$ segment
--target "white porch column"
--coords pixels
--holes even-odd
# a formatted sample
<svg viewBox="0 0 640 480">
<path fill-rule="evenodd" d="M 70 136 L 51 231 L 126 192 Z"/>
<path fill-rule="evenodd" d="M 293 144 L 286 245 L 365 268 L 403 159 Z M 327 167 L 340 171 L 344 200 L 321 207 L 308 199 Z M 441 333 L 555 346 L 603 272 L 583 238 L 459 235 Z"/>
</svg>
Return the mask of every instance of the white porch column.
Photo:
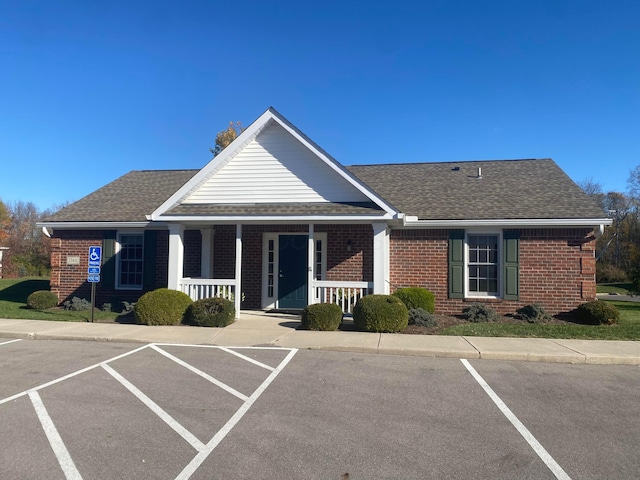
<svg viewBox="0 0 640 480">
<path fill-rule="evenodd" d="M 179 290 L 179 280 L 183 278 L 184 252 L 184 225 L 173 224 L 169 226 L 169 245 L 168 268 L 168 288 L 170 289 Z"/>
<path fill-rule="evenodd" d="M 315 251 L 314 228 L 314 224 L 309 224 L 308 243 L 308 261 L 307 284 L 307 304 L 310 305 L 315 303 L 315 290 L 313 287 L 313 279 L 314 281 L 313 269 L 315 261 Z"/>
<path fill-rule="evenodd" d="M 212 253 L 213 247 L 212 243 L 214 232 L 213 227 L 205 227 L 200 229 L 201 235 L 201 278 L 212 278 Z"/>
<path fill-rule="evenodd" d="M 235 282 L 236 280 L 234 302 L 236 313 L 236 318 L 239 318 L 240 314 L 240 310 L 242 295 L 241 277 L 242 273 L 242 225 L 237 223 L 236 228 L 236 250 L 235 261 L 236 259 L 235 268 Z"/>
<path fill-rule="evenodd" d="M 386 223 L 373 223 L 373 270 L 374 294 L 388 294 L 390 290 L 389 278 L 390 274 L 389 234 Z"/>
</svg>

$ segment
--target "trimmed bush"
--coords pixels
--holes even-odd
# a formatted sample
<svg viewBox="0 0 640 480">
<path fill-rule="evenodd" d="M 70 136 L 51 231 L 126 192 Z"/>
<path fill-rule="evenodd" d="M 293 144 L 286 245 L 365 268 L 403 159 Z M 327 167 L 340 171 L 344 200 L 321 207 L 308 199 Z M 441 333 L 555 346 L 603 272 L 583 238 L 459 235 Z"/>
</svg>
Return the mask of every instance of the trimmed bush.
<svg viewBox="0 0 640 480">
<path fill-rule="evenodd" d="M 462 314 L 465 319 L 470 322 L 478 323 L 487 322 L 493 322 L 498 320 L 499 316 L 494 310 L 487 306 L 483 304 L 479 303 L 475 303 L 469 306 L 468 306 L 463 309 Z"/>
<path fill-rule="evenodd" d="M 311 304 L 304 308 L 301 315 L 301 327 L 304 329 L 320 331 L 333 331 L 337 329 L 342 321 L 343 313 L 341 309 L 337 304 L 329 303 Z"/>
<path fill-rule="evenodd" d="M 408 287 L 406 288 L 401 288 L 395 291 L 393 295 L 399 298 L 404 303 L 408 310 L 420 308 L 430 313 L 434 313 L 435 309 L 435 296 L 433 293 L 426 289 L 418 287 Z"/>
<path fill-rule="evenodd" d="M 55 307 L 58 305 L 58 298 L 53 292 L 46 290 L 40 290 L 32 293 L 28 296 L 26 304 L 29 308 L 40 311 Z"/>
<path fill-rule="evenodd" d="M 536 303 L 523 306 L 516 311 L 517 317 L 521 320 L 534 324 L 547 323 L 554 319 L 550 314 L 549 315 L 546 311 L 541 305 Z"/>
<path fill-rule="evenodd" d="M 91 309 L 91 301 L 78 297 L 73 297 L 71 301 L 66 300 L 63 304 L 64 310 L 79 311 L 86 311 Z"/>
<path fill-rule="evenodd" d="M 146 293 L 139 299 L 134 308 L 134 313 L 135 319 L 138 324 L 153 325 L 179 325 L 183 320 L 186 310 L 192 302 L 191 298 L 183 292 L 166 288 L 161 288 Z"/>
<path fill-rule="evenodd" d="M 397 297 L 392 295 L 372 294 L 363 297 L 359 299 L 354 308 L 353 313 L 354 324 L 357 330 L 361 331 L 376 332 L 397 332 L 406 329 L 408 322 L 408 310 L 404 303 Z"/>
<path fill-rule="evenodd" d="M 609 303 L 597 300 L 596 300 L 579 305 L 575 312 L 578 321 L 582 323 L 597 325 L 610 325 L 618 323 L 619 317 L 619 311 L 615 306 Z"/>
<path fill-rule="evenodd" d="M 408 311 L 408 321 L 409 325 L 416 325 L 426 327 L 434 327 L 438 325 L 433 314 L 421 308 L 413 308 Z"/>
<path fill-rule="evenodd" d="M 224 327 L 229 325 L 235 321 L 235 308 L 234 303 L 224 298 L 215 297 L 198 300 L 192 303 L 188 306 L 185 319 L 186 323 L 193 325 L 205 327 Z"/>
</svg>

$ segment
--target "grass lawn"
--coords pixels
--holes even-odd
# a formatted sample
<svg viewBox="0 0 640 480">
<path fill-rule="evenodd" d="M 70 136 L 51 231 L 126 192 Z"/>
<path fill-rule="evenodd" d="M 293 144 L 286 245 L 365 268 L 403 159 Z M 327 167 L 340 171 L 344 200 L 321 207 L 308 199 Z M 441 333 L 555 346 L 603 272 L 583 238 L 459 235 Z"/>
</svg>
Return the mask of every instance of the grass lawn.
<svg viewBox="0 0 640 480">
<path fill-rule="evenodd" d="M 50 309 L 45 311 L 38 311 L 27 308 L 26 304 L 27 298 L 32 292 L 40 290 L 49 290 L 49 278 L 20 278 L 18 279 L 0 279 L 0 318 L 42 320 L 68 321 L 85 322 L 90 321 L 91 315 L 91 311 L 70 311 L 59 308 Z M 98 309 L 94 310 L 94 322 L 114 322 L 117 318 L 119 314 L 111 312 L 103 312 Z"/>
<path fill-rule="evenodd" d="M 518 321 L 506 323 L 465 323 L 453 326 L 440 331 L 440 335 L 455 335 L 501 337 L 557 338 L 572 339 L 626 340 L 640 340 L 640 303 L 613 301 L 605 300 L 616 306 L 620 312 L 620 319 L 618 325 L 602 325 L 598 326 L 574 324 L 569 322 L 545 324 L 530 324 Z"/>
<path fill-rule="evenodd" d="M 597 293 L 615 293 L 623 295 L 627 295 L 630 294 L 630 290 L 632 287 L 632 283 L 613 283 L 609 284 L 597 284 Z"/>
</svg>

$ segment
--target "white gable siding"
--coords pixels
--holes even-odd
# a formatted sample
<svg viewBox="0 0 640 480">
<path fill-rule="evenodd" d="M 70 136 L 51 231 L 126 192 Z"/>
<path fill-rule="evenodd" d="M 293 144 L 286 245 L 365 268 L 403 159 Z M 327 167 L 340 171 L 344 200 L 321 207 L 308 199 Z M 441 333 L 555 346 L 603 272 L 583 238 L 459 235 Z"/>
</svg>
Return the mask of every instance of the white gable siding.
<svg viewBox="0 0 640 480">
<path fill-rule="evenodd" d="M 258 134 L 255 138 L 182 202 L 194 204 L 221 203 L 232 204 L 255 203 L 340 202 L 353 202 L 368 201 L 367 197 L 341 177 L 329 166 L 278 124 L 273 123 Z"/>
</svg>

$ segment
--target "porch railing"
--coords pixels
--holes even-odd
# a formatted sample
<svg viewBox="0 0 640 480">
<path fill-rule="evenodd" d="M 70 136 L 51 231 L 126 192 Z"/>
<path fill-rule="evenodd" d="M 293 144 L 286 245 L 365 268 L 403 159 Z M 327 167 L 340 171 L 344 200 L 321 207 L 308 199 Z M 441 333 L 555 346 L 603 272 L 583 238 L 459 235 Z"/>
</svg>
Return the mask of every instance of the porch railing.
<svg viewBox="0 0 640 480">
<path fill-rule="evenodd" d="M 314 280 L 311 287 L 315 289 L 315 297 L 319 303 L 334 303 L 341 307 L 342 311 L 346 314 L 353 314 L 353 308 L 358 300 L 364 296 L 373 293 L 373 282 L 326 281 Z"/>
<path fill-rule="evenodd" d="M 180 291 L 188 295 L 191 299 L 195 301 L 206 298 L 217 297 L 225 298 L 231 301 L 234 301 L 236 286 L 236 279 L 214 279 L 192 278 L 182 278 L 178 284 Z"/>
</svg>

